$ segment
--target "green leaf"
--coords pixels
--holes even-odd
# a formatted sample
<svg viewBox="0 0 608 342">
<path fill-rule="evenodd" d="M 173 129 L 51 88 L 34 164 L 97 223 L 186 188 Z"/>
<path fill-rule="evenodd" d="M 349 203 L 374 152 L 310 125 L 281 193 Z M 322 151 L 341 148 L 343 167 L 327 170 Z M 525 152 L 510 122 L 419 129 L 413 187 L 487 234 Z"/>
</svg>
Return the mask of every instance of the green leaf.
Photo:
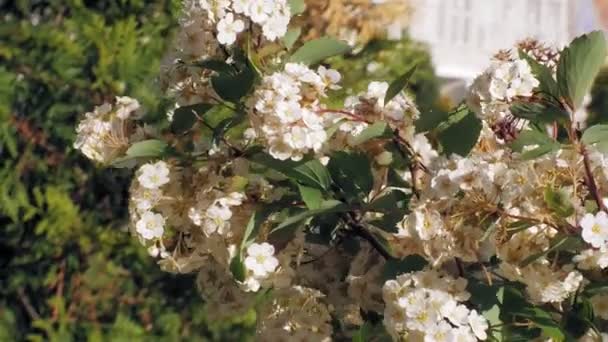
<svg viewBox="0 0 608 342">
<path fill-rule="evenodd" d="M 241 244 L 240 250 L 243 250 L 248 243 L 250 241 L 254 240 L 257 235 L 257 233 L 262 222 L 260 212 L 258 211 L 254 211 L 251 216 L 246 227 Z"/>
<path fill-rule="evenodd" d="M 411 195 L 407 194 L 400 190 L 391 190 L 382 196 L 373 200 L 370 204 L 365 207 L 365 209 L 377 212 L 389 212 L 397 210 L 403 210 L 407 211 L 409 202 Z"/>
<path fill-rule="evenodd" d="M 200 103 L 192 105 L 180 107 L 174 110 L 173 119 L 171 123 L 171 129 L 174 133 L 179 134 L 184 133 L 191 129 L 197 120 L 197 116 L 202 117 L 207 111 L 213 107 L 213 104 Z"/>
<path fill-rule="evenodd" d="M 505 291 L 504 286 L 494 285 L 488 285 L 475 279 L 471 279 L 468 284 L 467 290 L 475 296 L 471 296 L 471 301 L 479 310 L 483 316 L 487 319 L 490 326 L 499 326 L 503 323 L 500 317 L 504 300 L 504 295 Z M 491 329 L 487 332 L 500 342 L 502 339 L 502 332 L 500 329 L 496 330 Z"/>
<path fill-rule="evenodd" d="M 288 0 L 288 5 L 290 9 L 291 16 L 295 16 L 304 12 L 306 8 L 306 5 L 304 0 Z"/>
<path fill-rule="evenodd" d="M 416 70 L 417 66 L 418 65 L 414 65 L 414 66 L 396 79 L 390 84 L 385 97 L 384 102 L 385 106 L 396 96 L 408 85 L 409 81 Z"/>
<path fill-rule="evenodd" d="M 551 245 L 548 249 L 532 255 L 528 257 L 521 262 L 520 267 L 525 267 L 531 264 L 537 260 L 547 255 L 552 252 L 565 250 L 566 251 L 580 250 L 583 245 L 579 237 L 564 235 L 559 234 L 551 241 Z"/>
<path fill-rule="evenodd" d="M 290 62 L 295 63 L 302 63 L 308 65 L 314 65 L 330 57 L 344 54 L 351 50 L 350 46 L 345 42 L 327 37 L 323 37 L 306 43 L 295 52 L 290 58 Z"/>
<path fill-rule="evenodd" d="M 211 83 L 215 92 L 223 99 L 230 102 L 236 103 L 243 97 L 249 93 L 253 86 L 256 75 L 254 68 L 250 61 L 240 52 L 238 52 L 235 57 L 235 63 L 232 72 L 223 71 L 212 77 L 211 79 Z"/>
<path fill-rule="evenodd" d="M 577 296 L 576 302 L 568 312 L 566 312 L 563 321 L 565 321 L 565 328 L 572 337 L 579 338 L 583 336 L 591 328 L 599 334 L 598 330 L 594 323 L 595 315 L 592 304 L 589 299 L 582 296 Z"/>
<path fill-rule="evenodd" d="M 361 201 L 371 190 L 373 186 L 373 175 L 371 169 L 371 164 L 367 156 L 361 153 L 354 152 L 350 153 L 340 151 L 333 154 L 327 166 L 332 178 L 335 182 L 350 200 Z"/>
<path fill-rule="evenodd" d="M 379 138 L 387 138 L 392 137 L 393 133 L 387 123 L 383 121 L 379 121 L 367 127 L 360 133 L 353 138 L 353 146 L 356 146 L 366 142 L 372 139 Z"/>
<path fill-rule="evenodd" d="M 296 162 L 289 160 L 283 161 L 272 158 L 271 156 L 265 153 L 257 153 L 250 157 L 251 160 L 264 166 L 277 171 L 283 174 L 296 182 L 322 190 L 327 190 L 331 183 L 331 177 L 326 167 L 321 164 L 318 160 L 313 159 Z"/>
<path fill-rule="evenodd" d="M 307 210 L 288 218 L 285 220 L 272 230 L 272 233 L 302 222 L 307 219 L 315 216 L 332 213 L 336 213 L 347 212 L 352 208 L 342 202 L 335 200 L 326 200 L 321 203 L 318 209 Z"/>
<path fill-rule="evenodd" d="M 542 145 L 536 148 L 526 152 L 522 153 L 521 158 L 524 160 L 532 160 L 540 157 L 544 155 L 555 151 L 559 149 L 560 144 L 545 144 L 547 145 Z"/>
<path fill-rule="evenodd" d="M 516 102 L 510 106 L 510 111 L 514 116 L 536 122 L 545 123 L 549 123 L 557 121 L 560 122 L 570 120 L 568 112 L 548 101 L 544 101 L 542 102 Z"/>
<path fill-rule="evenodd" d="M 605 37 L 603 31 L 595 31 L 576 38 L 561 53 L 557 71 L 557 79 L 561 95 L 569 100 L 572 105 L 574 110 L 578 110 L 582 104 L 585 96 L 589 93 L 595 79 L 604 64 L 608 50 Z"/>
<path fill-rule="evenodd" d="M 511 143 L 510 146 L 511 149 L 516 152 L 522 152 L 526 146 L 535 145 L 557 144 L 554 140 L 545 133 L 538 130 L 524 130 L 519 133 L 516 140 Z"/>
<path fill-rule="evenodd" d="M 167 150 L 168 146 L 166 142 L 159 140 L 154 139 L 150 139 L 134 143 L 126 152 L 126 155 L 131 158 L 138 158 L 143 157 L 150 158 L 162 156 Z"/>
<path fill-rule="evenodd" d="M 240 251 L 238 254 L 233 257 L 230 263 L 229 268 L 234 278 L 238 281 L 244 281 L 246 277 L 246 269 L 244 264 L 241 258 L 241 256 Z"/>
<path fill-rule="evenodd" d="M 298 183 L 298 188 L 302 199 L 306 205 L 310 209 L 319 209 L 323 200 L 323 194 L 319 189 L 302 185 Z"/>
<path fill-rule="evenodd" d="M 372 336 L 372 331 L 373 327 L 371 323 L 369 322 L 365 322 L 354 334 L 352 338 L 352 342 L 366 342 L 371 340 Z"/>
<path fill-rule="evenodd" d="M 467 108 L 449 116 L 447 121 L 441 124 L 438 128 L 439 132 L 438 137 L 440 143 L 443 148 L 443 152 L 445 155 L 456 154 L 466 157 L 476 144 L 479 138 L 481 132 L 482 126 L 481 122 L 474 113 Z"/>
<path fill-rule="evenodd" d="M 588 297 L 592 297 L 596 295 L 608 292 L 608 282 L 595 282 L 586 286 L 583 292 L 584 295 Z"/>
<path fill-rule="evenodd" d="M 243 122 L 246 116 L 242 114 L 237 114 L 233 116 L 223 120 L 217 125 L 213 128 L 212 144 L 217 146 L 228 131 Z"/>
<path fill-rule="evenodd" d="M 559 87 L 556 80 L 554 79 L 552 70 L 548 67 L 540 63 L 535 59 L 527 53 L 520 49 L 519 53 L 519 57 L 527 61 L 533 73 L 540 83 L 539 89 L 543 92 L 554 97 L 559 98 L 560 93 L 559 91 Z"/>
<path fill-rule="evenodd" d="M 566 336 L 558 322 L 556 322 L 548 312 L 540 308 L 536 307 L 527 307 L 517 313 L 518 315 L 526 318 L 533 322 L 537 326 L 541 329 L 544 335 L 553 339 L 553 341 L 558 342 L 565 341 Z"/>
<path fill-rule="evenodd" d="M 383 283 L 385 280 L 395 279 L 398 275 L 413 272 L 420 271 L 429 264 L 422 256 L 415 254 L 414 255 L 410 255 L 402 259 L 391 259 L 387 260 L 384 266 L 382 275 L 382 279 Z"/>
<path fill-rule="evenodd" d="M 602 142 L 608 141 L 608 125 L 594 125 L 594 126 L 587 128 L 582 135 L 581 140 L 584 144 L 590 145 Z"/>
<path fill-rule="evenodd" d="M 283 44 L 288 50 L 291 49 L 300 36 L 302 31 L 301 27 L 296 27 L 294 28 L 290 28 L 282 39 Z"/>
<path fill-rule="evenodd" d="M 449 116 L 447 112 L 435 109 L 427 112 L 421 113 L 419 119 L 415 121 L 416 133 L 421 133 L 430 131 L 436 128 L 443 122 L 447 120 Z"/>
<path fill-rule="evenodd" d="M 550 209 L 556 214 L 562 218 L 566 218 L 570 216 L 574 213 L 574 207 L 570 201 L 570 197 L 563 189 L 555 190 L 550 187 L 546 187 L 544 191 L 544 200 L 548 207 Z"/>
</svg>

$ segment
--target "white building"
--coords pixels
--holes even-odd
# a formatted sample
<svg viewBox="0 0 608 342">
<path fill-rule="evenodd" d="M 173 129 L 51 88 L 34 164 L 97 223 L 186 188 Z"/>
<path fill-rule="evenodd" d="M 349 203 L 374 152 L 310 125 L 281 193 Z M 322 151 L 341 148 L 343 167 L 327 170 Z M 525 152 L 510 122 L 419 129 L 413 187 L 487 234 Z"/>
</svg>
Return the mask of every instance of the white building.
<svg viewBox="0 0 608 342">
<path fill-rule="evenodd" d="M 412 36 L 429 44 L 431 49 L 438 76 L 449 79 L 471 80 L 487 66 L 492 55 L 499 50 L 512 47 L 515 42 L 528 37 L 532 37 L 561 47 L 582 31 L 588 31 L 596 25 L 597 12 L 592 1 L 603 2 L 596 0 L 413 0 L 415 12 L 410 29 Z"/>
</svg>

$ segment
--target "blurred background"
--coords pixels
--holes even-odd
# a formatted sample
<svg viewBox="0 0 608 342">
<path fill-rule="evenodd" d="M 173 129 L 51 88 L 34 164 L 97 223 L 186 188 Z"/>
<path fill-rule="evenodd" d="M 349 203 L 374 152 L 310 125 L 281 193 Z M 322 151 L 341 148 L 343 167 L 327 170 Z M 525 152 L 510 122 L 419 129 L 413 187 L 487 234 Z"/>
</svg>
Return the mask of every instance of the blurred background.
<svg viewBox="0 0 608 342">
<path fill-rule="evenodd" d="M 126 227 L 129 171 L 98 169 L 73 150 L 74 128 L 79 115 L 120 94 L 137 98 L 148 110 L 148 122 L 161 122 L 170 103 L 158 90 L 155 79 L 177 25 L 180 4 L 178 0 L 0 0 L 0 341 L 104 341 L 177 340 L 221 341 L 248 340 L 256 321 L 252 313 L 226 322 L 213 322 L 193 284 L 193 276 L 162 273 L 143 247 L 128 235 Z M 608 0 L 387 0 L 376 6 L 377 0 L 306 0 L 309 39 L 327 33 L 349 40 L 355 48 L 355 54 L 331 60 L 330 65 L 346 72 L 343 96 L 363 90 L 370 80 L 390 80 L 417 64 L 418 68 L 409 88 L 424 114 L 444 111 L 463 97 L 465 85 L 488 64 L 488 58 L 496 51 L 530 35 L 561 46 L 582 31 L 608 27 Z M 599 106 L 607 87 L 597 87 Z"/>
</svg>

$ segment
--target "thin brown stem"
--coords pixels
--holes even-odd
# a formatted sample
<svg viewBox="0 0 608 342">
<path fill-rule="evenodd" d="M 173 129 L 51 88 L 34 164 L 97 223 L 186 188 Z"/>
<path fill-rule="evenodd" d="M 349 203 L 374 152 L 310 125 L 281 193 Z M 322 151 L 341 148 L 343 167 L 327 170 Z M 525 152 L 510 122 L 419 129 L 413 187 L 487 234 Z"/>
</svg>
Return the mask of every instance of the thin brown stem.
<svg viewBox="0 0 608 342">
<path fill-rule="evenodd" d="M 591 171 L 591 167 L 590 162 L 587 151 L 584 145 L 580 144 L 580 152 L 583 158 L 584 167 L 585 173 L 586 183 L 596 203 L 601 210 L 605 212 L 608 212 L 607 208 L 604 204 L 599 190 Z"/>
</svg>

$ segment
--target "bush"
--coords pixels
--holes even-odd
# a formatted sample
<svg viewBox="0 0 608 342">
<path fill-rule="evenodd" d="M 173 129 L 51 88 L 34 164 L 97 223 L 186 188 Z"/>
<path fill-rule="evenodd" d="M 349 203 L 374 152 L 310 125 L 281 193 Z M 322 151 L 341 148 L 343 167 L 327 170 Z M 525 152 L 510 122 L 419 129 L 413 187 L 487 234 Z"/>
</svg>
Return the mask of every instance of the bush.
<svg viewBox="0 0 608 342">
<path fill-rule="evenodd" d="M 136 245 L 125 230 L 127 176 L 125 172 L 102 173 L 73 151 L 74 126 L 79 113 L 116 95 L 129 94 L 137 96 L 144 106 L 153 109 L 163 105 L 154 82 L 168 39 L 176 23 L 177 1 L 36 1 L 0 2 L 4 19 L 0 27 L 0 175 L 2 181 L 0 188 L 0 340 L 22 340 L 26 337 L 36 340 L 107 340 L 152 337 L 165 340 L 196 339 L 226 340 L 239 337 L 248 330 L 238 328 L 244 321 L 235 321 L 237 329 L 230 331 L 218 325 L 209 327 L 203 314 L 203 303 L 188 276 L 173 276 L 160 271 L 144 250 Z"/>
</svg>

